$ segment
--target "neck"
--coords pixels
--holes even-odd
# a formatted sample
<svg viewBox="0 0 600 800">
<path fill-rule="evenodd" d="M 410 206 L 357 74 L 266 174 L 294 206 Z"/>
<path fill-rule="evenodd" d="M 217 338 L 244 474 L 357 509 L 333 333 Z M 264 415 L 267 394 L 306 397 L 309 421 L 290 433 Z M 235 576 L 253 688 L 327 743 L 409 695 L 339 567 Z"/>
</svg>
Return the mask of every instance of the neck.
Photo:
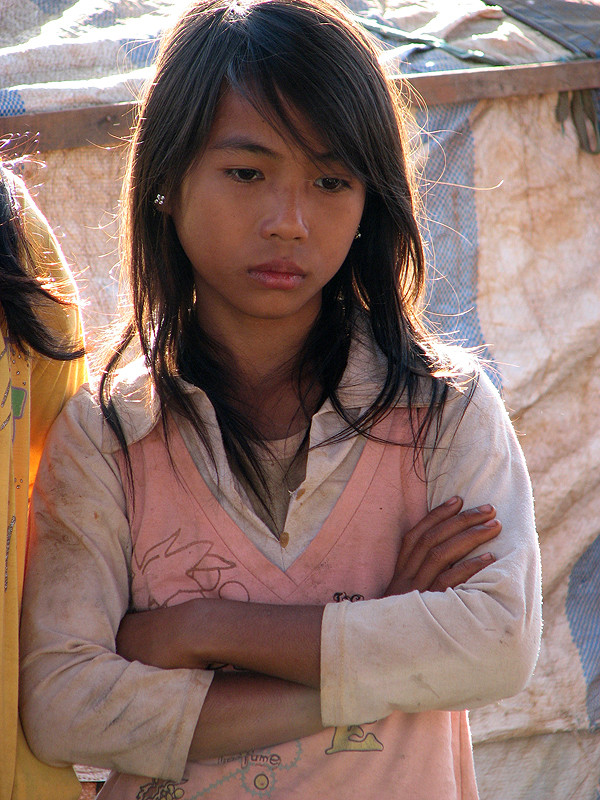
<svg viewBox="0 0 600 800">
<path fill-rule="evenodd" d="M 304 399 L 304 410 L 301 405 L 296 378 L 297 359 L 315 319 L 301 326 L 297 316 L 293 318 L 236 320 L 231 318 L 217 327 L 207 326 L 209 335 L 228 350 L 236 379 L 237 389 L 237 401 L 245 414 L 252 418 L 257 428 L 266 439 L 280 439 L 306 428 L 320 396 L 320 387 L 313 387 Z"/>
<path fill-rule="evenodd" d="M 314 314 L 303 320 L 295 317 L 271 319 L 231 317 L 211 325 L 211 320 L 201 319 L 201 324 L 210 337 L 224 347 L 230 355 L 237 372 L 246 383 L 257 384 L 276 376 L 279 381 L 293 374 L 297 358 L 309 334 L 315 319 Z"/>
</svg>

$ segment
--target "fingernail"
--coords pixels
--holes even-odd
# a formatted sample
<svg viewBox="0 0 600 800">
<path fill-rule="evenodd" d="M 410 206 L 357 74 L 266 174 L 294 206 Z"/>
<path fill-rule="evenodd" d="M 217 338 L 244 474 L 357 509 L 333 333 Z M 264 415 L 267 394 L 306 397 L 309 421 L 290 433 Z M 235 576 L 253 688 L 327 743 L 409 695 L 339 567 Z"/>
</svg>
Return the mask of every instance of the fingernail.
<svg viewBox="0 0 600 800">
<path fill-rule="evenodd" d="M 499 525 L 499 521 L 497 519 L 493 519 L 488 521 L 484 523 L 483 524 L 484 527 L 493 528 L 497 527 Z"/>
<path fill-rule="evenodd" d="M 456 504 L 459 500 L 460 499 L 458 496 L 454 496 L 445 502 L 444 506 L 450 506 Z"/>
<path fill-rule="evenodd" d="M 493 510 L 493 506 L 489 504 L 485 504 L 485 505 L 480 506 L 476 509 L 482 513 L 488 513 Z"/>
<path fill-rule="evenodd" d="M 490 553 L 486 553 L 480 556 L 481 560 L 485 562 L 491 562 L 494 560 L 494 556 Z"/>
</svg>

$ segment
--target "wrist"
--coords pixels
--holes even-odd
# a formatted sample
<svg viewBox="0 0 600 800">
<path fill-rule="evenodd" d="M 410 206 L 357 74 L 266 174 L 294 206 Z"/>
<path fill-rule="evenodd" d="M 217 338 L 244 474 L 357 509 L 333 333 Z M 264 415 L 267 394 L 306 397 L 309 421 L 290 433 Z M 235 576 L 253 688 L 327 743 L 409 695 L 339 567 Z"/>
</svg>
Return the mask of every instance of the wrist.
<svg viewBox="0 0 600 800">
<path fill-rule="evenodd" d="M 226 607 L 231 601 L 208 598 L 193 600 L 186 604 L 188 608 L 184 628 L 181 632 L 181 645 L 188 655 L 199 668 L 204 668 L 208 665 L 218 663 L 231 663 L 231 653 L 226 652 L 228 638 L 233 634 L 230 629 L 227 616 L 228 609 Z"/>
</svg>

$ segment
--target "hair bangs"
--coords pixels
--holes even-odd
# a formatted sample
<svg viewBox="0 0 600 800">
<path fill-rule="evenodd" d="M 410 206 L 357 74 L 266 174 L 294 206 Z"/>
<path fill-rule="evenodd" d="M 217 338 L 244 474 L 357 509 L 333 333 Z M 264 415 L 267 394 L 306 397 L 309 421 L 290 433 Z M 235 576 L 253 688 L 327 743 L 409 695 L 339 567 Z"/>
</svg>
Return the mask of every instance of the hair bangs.
<svg viewBox="0 0 600 800">
<path fill-rule="evenodd" d="M 226 87 L 240 93 L 284 138 L 289 138 L 317 163 L 323 150 L 340 161 L 368 187 L 373 185 L 371 163 L 382 128 L 394 123 L 394 119 L 381 114 L 382 104 L 373 98 L 373 78 L 380 70 L 374 45 L 365 48 L 366 32 L 364 37 L 349 20 L 346 25 L 332 26 L 327 16 L 320 17 L 317 11 L 282 0 L 272 0 L 245 6 L 245 16 L 236 18 L 234 24 L 239 26 L 246 45 L 238 50 L 225 75 Z M 308 124 L 318 135 L 318 148 L 301 132 L 298 120 Z M 380 89 L 387 91 L 385 80 L 381 78 Z"/>
</svg>

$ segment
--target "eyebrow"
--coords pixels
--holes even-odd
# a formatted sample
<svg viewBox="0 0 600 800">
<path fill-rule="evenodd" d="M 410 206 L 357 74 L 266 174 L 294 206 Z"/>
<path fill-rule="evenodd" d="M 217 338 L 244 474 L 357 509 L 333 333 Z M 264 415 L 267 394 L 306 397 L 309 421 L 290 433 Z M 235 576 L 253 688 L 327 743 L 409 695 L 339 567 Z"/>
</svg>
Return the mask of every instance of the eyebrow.
<svg viewBox="0 0 600 800">
<path fill-rule="evenodd" d="M 240 150 L 256 154 L 264 155 L 276 159 L 281 158 L 280 154 L 270 148 L 242 135 L 238 136 L 232 136 L 219 140 L 210 146 L 210 150 Z"/>
<path fill-rule="evenodd" d="M 217 141 L 208 148 L 211 150 L 228 150 L 243 151 L 268 157 L 275 160 L 279 160 L 283 157 L 280 153 L 254 140 L 241 135 L 234 135 Z M 322 163 L 342 162 L 334 152 L 329 151 L 315 154 L 314 161 Z"/>
</svg>

